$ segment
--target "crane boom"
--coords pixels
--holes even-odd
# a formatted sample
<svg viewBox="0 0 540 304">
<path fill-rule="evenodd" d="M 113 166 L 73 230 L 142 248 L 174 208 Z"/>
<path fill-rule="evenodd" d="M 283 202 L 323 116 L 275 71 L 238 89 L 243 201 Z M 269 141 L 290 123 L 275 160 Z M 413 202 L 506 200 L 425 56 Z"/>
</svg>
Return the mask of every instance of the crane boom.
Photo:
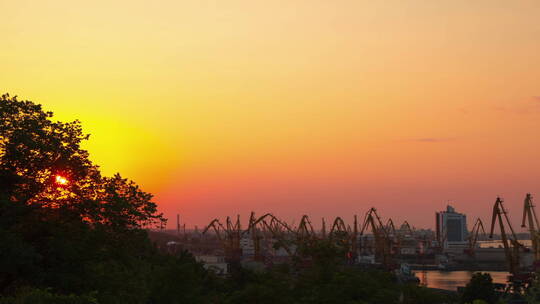
<svg viewBox="0 0 540 304">
<path fill-rule="evenodd" d="M 471 230 L 471 232 L 468 238 L 469 243 L 468 245 L 468 249 L 467 251 L 469 255 L 473 256 L 477 244 L 478 238 L 480 231 L 481 231 L 485 238 L 486 232 L 482 221 L 479 217 L 477 219 Z"/>
<path fill-rule="evenodd" d="M 503 204 L 503 200 L 498 196 L 494 205 L 492 217 L 490 233 L 489 237 L 492 239 L 497 220 L 498 221 L 503 245 L 505 252 L 506 260 L 508 264 L 509 268 L 509 272 L 514 275 L 518 273 L 519 267 L 519 249 L 520 245 L 518 241 L 515 233 L 512 227 L 506 211 Z M 509 229 L 510 235 L 508 235 L 505 227 L 505 223 Z"/>
<path fill-rule="evenodd" d="M 390 250 L 390 242 L 387 231 L 384 225 L 375 208 L 371 208 L 366 214 L 365 219 L 360 232 L 362 236 L 369 226 L 370 227 L 374 236 L 376 254 L 382 259 L 382 264 L 386 267 L 390 266 L 390 256 L 389 258 Z"/>
<path fill-rule="evenodd" d="M 533 250 L 534 254 L 535 261 L 540 261 L 540 230 L 539 232 L 540 227 L 539 223 L 532 200 L 532 196 L 528 192 L 524 201 L 524 207 L 522 221 L 522 227 L 528 227 Z"/>
</svg>

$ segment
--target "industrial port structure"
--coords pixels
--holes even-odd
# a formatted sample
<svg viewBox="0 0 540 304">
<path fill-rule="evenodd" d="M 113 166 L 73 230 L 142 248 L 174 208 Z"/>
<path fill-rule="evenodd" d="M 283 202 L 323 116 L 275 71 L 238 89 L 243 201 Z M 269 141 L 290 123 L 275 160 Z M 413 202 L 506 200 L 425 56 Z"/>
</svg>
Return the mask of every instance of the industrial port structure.
<svg viewBox="0 0 540 304">
<path fill-rule="evenodd" d="M 493 238 L 497 232 L 500 239 L 500 248 L 480 248 L 480 242 L 489 239 L 484 223 L 480 218 L 476 219 L 472 228 L 468 232 L 465 215 L 457 213 L 450 205 L 446 211 L 437 212 L 436 231 L 416 229 L 406 221 L 397 227 L 392 219 L 383 219 L 375 208 L 370 208 L 360 221 L 356 214 L 348 224 L 341 216 L 329 221 L 320 218 L 320 229 L 315 229 L 312 220 L 309 216 L 303 215 L 297 224 L 291 224 L 270 213 L 257 216 L 253 211 L 250 215 L 247 225 L 243 226 L 239 215 L 233 218 L 228 217 L 223 221 L 214 218 L 201 232 L 197 231 L 188 237 L 184 232 L 185 244 L 197 257 L 219 256 L 221 265 L 254 265 L 261 267 L 294 261 L 303 265 L 310 265 L 309 248 L 321 241 L 329 242 L 342 249 L 344 262 L 353 265 L 370 265 L 393 271 L 406 264 L 415 269 L 507 270 L 510 274 L 508 287 L 517 293 L 528 285 L 540 261 L 540 227 L 531 195 L 527 194 L 524 201 L 522 226 L 527 228 L 531 245 L 527 246 L 519 239 L 512 225 L 502 199 L 497 197 L 494 203 L 489 232 L 489 238 Z M 179 224 L 177 233 L 181 234 Z"/>
</svg>

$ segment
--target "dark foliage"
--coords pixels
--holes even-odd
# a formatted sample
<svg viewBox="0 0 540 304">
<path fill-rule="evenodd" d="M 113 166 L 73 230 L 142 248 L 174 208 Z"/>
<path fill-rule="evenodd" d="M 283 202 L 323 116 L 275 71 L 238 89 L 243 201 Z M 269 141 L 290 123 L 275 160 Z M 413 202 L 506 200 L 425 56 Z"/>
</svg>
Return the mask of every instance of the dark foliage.
<svg viewBox="0 0 540 304">
<path fill-rule="evenodd" d="M 475 300 L 482 300 L 490 304 L 496 302 L 498 298 L 496 294 L 492 279 L 489 273 L 474 273 L 470 281 L 465 288 L 462 297 L 462 303 L 471 303 Z"/>
</svg>

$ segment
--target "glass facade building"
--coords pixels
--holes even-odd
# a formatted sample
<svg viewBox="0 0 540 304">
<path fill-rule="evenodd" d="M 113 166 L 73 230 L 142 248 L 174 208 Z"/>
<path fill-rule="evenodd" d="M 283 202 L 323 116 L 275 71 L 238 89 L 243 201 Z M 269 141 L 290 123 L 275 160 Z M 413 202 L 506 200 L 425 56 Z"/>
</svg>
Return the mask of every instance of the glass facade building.
<svg viewBox="0 0 540 304">
<path fill-rule="evenodd" d="M 446 211 L 436 212 L 436 231 L 437 239 L 441 245 L 445 248 L 456 246 L 461 246 L 466 245 L 468 236 L 466 216 L 465 214 L 457 213 L 452 206 L 448 205 Z"/>
</svg>

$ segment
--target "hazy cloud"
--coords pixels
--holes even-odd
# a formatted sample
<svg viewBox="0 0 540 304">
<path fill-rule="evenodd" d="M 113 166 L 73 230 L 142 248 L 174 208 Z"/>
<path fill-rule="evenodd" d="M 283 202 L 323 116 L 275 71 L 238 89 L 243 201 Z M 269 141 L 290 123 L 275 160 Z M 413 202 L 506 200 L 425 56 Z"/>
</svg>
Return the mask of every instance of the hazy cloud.
<svg viewBox="0 0 540 304">
<path fill-rule="evenodd" d="M 540 110 L 540 96 L 531 96 L 531 97 L 502 105 L 494 106 L 493 109 L 498 112 L 514 114 L 522 115 L 531 114 L 537 114 Z"/>
</svg>

